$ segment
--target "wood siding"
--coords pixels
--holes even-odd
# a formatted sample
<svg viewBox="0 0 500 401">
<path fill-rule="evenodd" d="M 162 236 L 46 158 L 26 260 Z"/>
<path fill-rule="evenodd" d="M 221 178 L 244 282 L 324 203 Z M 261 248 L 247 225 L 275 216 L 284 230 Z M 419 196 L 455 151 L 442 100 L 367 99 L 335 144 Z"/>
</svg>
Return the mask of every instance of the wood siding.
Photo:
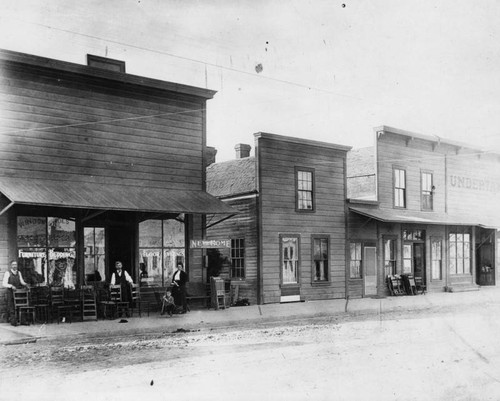
<svg viewBox="0 0 500 401">
<path fill-rule="evenodd" d="M 3 133 L 0 146 L 0 169 L 5 176 L 113 183 L 119 182 L 125 185 L 141 186 L 146 185 L 177 189 L 201 189 L 203 176 L 202 159 L 205 100 L 193 97 L 74 74 L 12 63 L 3 63 L 0 84 L 0 98 L 2 102 L 0 129 Z"/>
<path fill-rule="evenodd" d="M 263 303 L 280 302 L 281 293 L 280 280 L 280 234 L 296 234 L 300 236 L 300 253 L 299 280 L 301 297 L 307 300 L 341 298 L 345 297 L 345 273 L 346 267 L 345 250 L 345 152 L 329 148 L 301 143 L 285 142 L 261 136 L 258 140 L 257 146 L 261 218 L 261 265 L 263 288 Z M 295 167 L 314 169 L 315 191 L 315 212 L 296 212 Z M 313 283 L 312 258 L 311 251 L 313 235 L 329 236 L 329 282 Z"/>
<path fill-rule="evenodd" d="M 258 304 L 258 290 L 259 286 L 258 275 L 258 252 L 257 209 L 258 201 L 256 195 L 248 198 L 236 200 L 227 200 L 224 202 L 239 211 L 239 214 L 231 218 L 208 229 L 207 234 L 207 239 L 238 239 L 243 238 L 245 241 L 245 279 L 231 279 L 232 285 L 239 285 L 239 298 L 248 298 L 251 304 Z M 229 249 L 221 249 L 222 254 L 229 257 L 230 261 Z M 229 272 L 224 273 L 229 275 Z"/>
</svg>

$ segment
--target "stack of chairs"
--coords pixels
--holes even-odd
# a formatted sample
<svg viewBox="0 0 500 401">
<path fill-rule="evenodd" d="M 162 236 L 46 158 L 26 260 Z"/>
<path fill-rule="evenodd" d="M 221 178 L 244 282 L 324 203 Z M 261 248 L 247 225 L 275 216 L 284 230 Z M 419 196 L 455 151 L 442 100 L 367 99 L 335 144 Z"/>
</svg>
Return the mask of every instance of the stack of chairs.
<svg viewBox="0 0 500 401">
<path fill-rule="evenodd" d="M 406 295 L 406 293 L 403 282 L 401 276 L 397 275 L 388 275 L 387 278 L 387 283 L 390 293 L 394 296 Z"/>
</svg>

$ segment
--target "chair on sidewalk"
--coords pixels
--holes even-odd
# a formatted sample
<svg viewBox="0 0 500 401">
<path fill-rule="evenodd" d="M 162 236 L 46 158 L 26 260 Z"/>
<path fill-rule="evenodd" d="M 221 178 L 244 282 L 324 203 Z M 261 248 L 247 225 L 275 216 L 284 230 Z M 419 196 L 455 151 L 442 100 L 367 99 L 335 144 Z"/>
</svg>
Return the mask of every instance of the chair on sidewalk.
<svg viewBox="0 0 500 401">
<path fill-rule="evenodd" d="M 93 286 L 90 285 L 86 286 L 81 286 L 82 312 L 82 321 L 94 320 L 98 321 L 97 320 L 97 307 L 95 290 Z"/>
<path fill-rule="evenodd" d="M 119 285 L 110 285 L 110 301 L 114 303 L 115 305 L 115 310 L 118 315 L 118 316 L 122 316 L 125 311 L 126 316 L 129 316 L 130 312 L 130 307 L 129 302 L 125 301 L 122 301 L 122 295 L 121 286 Z"/>
<path fill-rule="evenodd" d="M 138 311 L 139 317 L 143 317 L 141 315 L 141 303 L 140 288 L 138 284 L 131 284 L 131 296 L 130 313 L 132 317 L 135 309 L 136 310 Z M 148 317 L 149 315 L 149 306 L 148 308 Z"/>
<path fill-rule="evenodd" d="M 398 296 L 405 295 L 406 293 L 404 289 L 401 277 L 398 275 L 388 275 L 387 278 L 387 283 L 390 293 L 394 296 Z"/>
<path fill-rule="evenodd" d="M 426 290 L 426 286 L 422 277 L 415 276 L 417 277 L 414 278 L 415 282 L 415 287 L 417 294 L 420 292 L 420 294 L 425 294 Z"/>
<path fill-rule="evenodd" d="M 20 324 L 29 324 L 29 321 L 35 325 L 35 307 L 31 305 L 30 297 L 30 293 L 28 289 L 16 289 L 13 293 L 14 299 L 14 303 L 16 315 L 17 322 Z"/>
<path fill-rule="evenodd" d="M 225 281 L 218 277 L 211 277 L 211 293 L 212 297 L 211 304 L 217 311 L 220 308 L 225 308 L 229 306 L 230 298 L 226 292 L 225 285 Z"/>
</svg>

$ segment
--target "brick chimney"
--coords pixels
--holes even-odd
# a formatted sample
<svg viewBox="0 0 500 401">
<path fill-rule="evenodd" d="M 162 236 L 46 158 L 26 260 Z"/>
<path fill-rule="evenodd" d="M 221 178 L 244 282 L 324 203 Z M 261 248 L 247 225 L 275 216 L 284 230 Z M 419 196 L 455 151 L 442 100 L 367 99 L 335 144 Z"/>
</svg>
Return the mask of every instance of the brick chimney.
<svg viewBox="0 0 500 401">
<path fill-rule="evenodd" d="M 250 155 L 251 146 L 247 144 L 237 144 L 235 147 L 236 155 L 236 159 L 240 159 L 249 157 Z"/>
<path fill-rule="evenodd" d="M 207 167 L 212 164 L 215 163 L 216 159 L 217 150 L 215 147 L 207 146 L 206 145 L 205 152 L 205 167 Z"/>
</svg>

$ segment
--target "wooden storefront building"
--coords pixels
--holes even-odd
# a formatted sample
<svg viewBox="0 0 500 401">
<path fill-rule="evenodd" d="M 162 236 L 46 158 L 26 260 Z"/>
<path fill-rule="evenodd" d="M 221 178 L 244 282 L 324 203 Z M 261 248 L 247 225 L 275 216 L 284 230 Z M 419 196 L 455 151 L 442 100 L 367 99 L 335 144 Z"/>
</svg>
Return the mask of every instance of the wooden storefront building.
<svg viewBox="0 0 500 401">
<path fill-rule="evenodd" d="M 498 229 L 500 225 L 498 206 L 500 202 L 500 154 L 485 152 L 474 146 L 451 141 L 435 136 L 423 135 L 383 126 L 375 129 L 375 147 L 352 151 L 348 157 L 347 179 L 349 216 L 347 229 L 348 241 L 348 281 L 350 297 L 384 296 L 388 294 L 386 279 L 388 275 L 407 274 L 422 278 L 429 291 L 453 291 L 476 290 L 485 285 L 496 285 L 498 278 Z"/>
<path fill-rule="evenodd" d="M 207 238 L 226 238 L 231 240 L 231 248 L 217 250 L 221 262 L 221 274 L 230 280 L 233 286 L 238 286 L 239 298 L 246 298 L 252 303 L 274 303 L 304 300 L 316 300 L 346 298 L 346 202 L 345 170 L 346 154 L 351 147 L 266 133 L 255 133 L 255 156 L 250 156 L 250 145 L 242 144 L 236 146 L 237 159 L 210 165 L 207 169 L 207 191 L 239 211 L 239 215 L 207 229 Z"/>
<path fill-rule="evenodd" d="M 205 192 L 206 122 L 206 101 L 214 96 L 214 91 L 127 74 L 124 62 L 88 56 L 89 66 L 0 50 L 0 276 L 6 271 L 10 260 L 17 260 L 25 280 L 31 285 L 62 285 L 70 289 L 95 280 L 109 282 L 116 260 L 121 261 L 136 283 L 142 278 L 158 283 L 168 283 L 175 263 L 179 261 L 185 264 L 191 281 L 203 281 L 203 253 L 202 249 L 190 250 L 188 245 L 191 238 L 203 238 L 206 215 L 233 213 L 227 205 Z"/>
</svg>

